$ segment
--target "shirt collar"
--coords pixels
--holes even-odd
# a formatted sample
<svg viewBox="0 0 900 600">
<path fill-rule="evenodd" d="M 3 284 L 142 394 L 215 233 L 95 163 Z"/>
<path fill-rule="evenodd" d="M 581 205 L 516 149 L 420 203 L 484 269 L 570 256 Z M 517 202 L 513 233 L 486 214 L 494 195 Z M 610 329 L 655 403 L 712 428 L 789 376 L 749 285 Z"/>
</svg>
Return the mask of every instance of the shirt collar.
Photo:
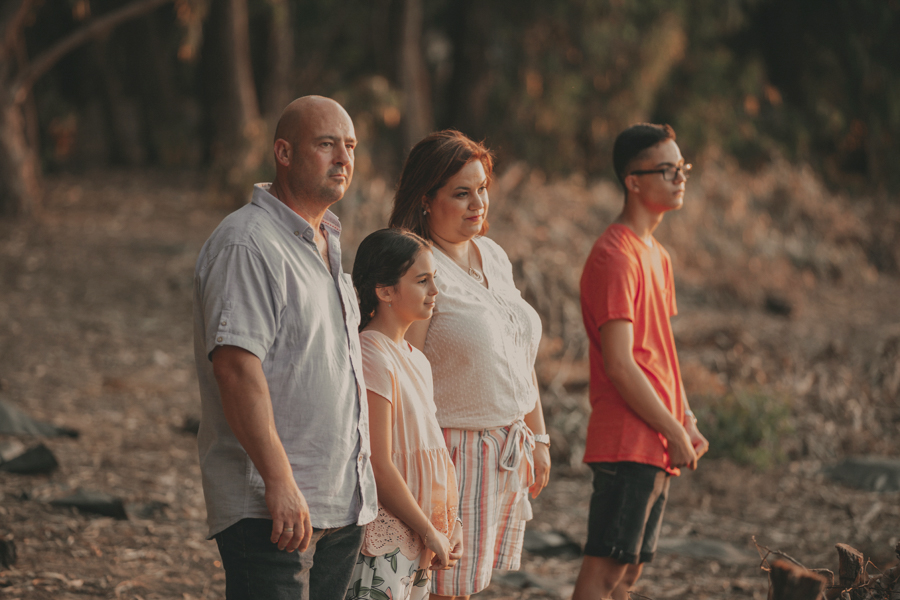
<svg viewBox="0 0 900 600">
<path fill-rule="evenodd" d="M 251 203 L 261 207 L 269 213 L 278 221 L 300 232 L 301 235 L 313 235 L 312 227 L 306 220 L 269 192 L 272 183 L 258 183 L 254 185 Z M 326 210 L 321 223 L 328 227 L 330 231 L 339 237 L 341 230 L 341 225 L 337 216 L 331 210 Z"/>
</svg>

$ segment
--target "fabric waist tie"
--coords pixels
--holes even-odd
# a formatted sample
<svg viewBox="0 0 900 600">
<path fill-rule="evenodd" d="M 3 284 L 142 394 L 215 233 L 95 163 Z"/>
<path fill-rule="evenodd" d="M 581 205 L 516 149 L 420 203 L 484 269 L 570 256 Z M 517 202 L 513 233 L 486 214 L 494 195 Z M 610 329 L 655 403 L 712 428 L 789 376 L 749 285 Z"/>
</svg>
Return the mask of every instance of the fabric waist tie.
<svg viewBox="0 0 900 600">
<path fill-rule="evenodd" d="M 500 455 L 500 470 L 512 472 L 509 479 L 510 487 L 514 486 L 515 491 L 527 490 L 534 482 L 534 463 L 533 458 L 534 434 L 521 418 L 508 426 L 508 434 Z"/>
</svg>

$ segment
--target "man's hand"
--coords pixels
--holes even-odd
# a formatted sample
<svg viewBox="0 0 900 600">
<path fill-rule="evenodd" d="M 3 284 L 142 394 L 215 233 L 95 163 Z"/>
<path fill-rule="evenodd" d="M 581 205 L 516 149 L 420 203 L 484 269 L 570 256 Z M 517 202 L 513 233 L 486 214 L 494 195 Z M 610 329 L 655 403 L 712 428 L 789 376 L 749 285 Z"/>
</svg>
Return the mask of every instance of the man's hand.
<svg viewBox="0 0 900 600">
<path fill-rule="evenodd" d="M 551 466 L 551 461 L 549 453 L 549 446 L 542 443 L 536 443 L 533 452 L 534 470 L 535 482 L 530 488 L 531 498 L 537 498 L 549 481 Z"/>
<path fill-rule="evenodd" d="M 309 508 L 303 494 L 292 479 L 282 484 L 267 483 L 265 497 L 266 503 L 273 520 L 273 527 L 270 540 L 278 545 L 278 549 L 290 552 L 298 549 L 303 553 L 309 546 L 312 534 Z"/>
<path fill-rule="evenodd" d="M 696 420 L 689 418 L 689 422 L 685 427 L 698 460 L 709 450 L 709 442 L 702 434 L 697 427 Z"/>
</svg>

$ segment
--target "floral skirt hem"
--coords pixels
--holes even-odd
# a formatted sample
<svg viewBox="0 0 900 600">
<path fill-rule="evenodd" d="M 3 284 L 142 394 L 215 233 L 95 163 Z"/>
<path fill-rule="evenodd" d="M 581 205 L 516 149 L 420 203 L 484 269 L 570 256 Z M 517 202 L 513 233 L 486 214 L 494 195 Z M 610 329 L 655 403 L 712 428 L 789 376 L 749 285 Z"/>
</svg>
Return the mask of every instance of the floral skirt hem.
<svg viewBox="0 0 900 600">
<path fill-rule="evenodd" d="M 423 600 L 428 598 L 430 585 L 428 569 L 419 569 L 420 555 L 412 560 L 405 558 L 398 548 L 387 554 L 373 557 L 360 554 L 353 572 L 345 600 Z"/>
</svg>

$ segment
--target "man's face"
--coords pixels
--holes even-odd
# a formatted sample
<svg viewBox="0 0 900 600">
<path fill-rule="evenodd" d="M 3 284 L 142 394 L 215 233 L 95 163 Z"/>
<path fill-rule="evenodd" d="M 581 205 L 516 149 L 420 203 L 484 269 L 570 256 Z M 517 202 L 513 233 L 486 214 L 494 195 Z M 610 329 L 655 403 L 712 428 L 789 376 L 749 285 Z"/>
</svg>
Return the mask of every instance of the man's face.
<svg viewBox="0 0 900 600">
<path fill-rule="evenodd" d="M 629 199 L 634 198 L 643 203 L 649 210 L 663 212 L 680 209 L 683 204 L 686 180 L 683 172 L 679 170 L 673 181 L 666 181 L 662 173 L 630 174 L 628 178 L 635 178 L 632 182 L 637 186 L 638 192 L 629 187 Z M 685 163 L 678 146 L 674 140 L 665 140 L 646 150 L 629 168 L 629 172 L 662 170 L 668 167 L 683 167 Z"/>
<path fill-rule="evenodd" d="M 323 103 L 312 108 L 304 117 L 298 128 L 296 140 L 292 143 L 293 149 L 289 171 L 290 187 L 296 196 L 309 198 L 329 205 L 341 199 L 349 186 L 352 178 L 354 162 L 354 149 L 357 143 L 352 121 L 343 109 L 335 103 Z"/>
</svg>

